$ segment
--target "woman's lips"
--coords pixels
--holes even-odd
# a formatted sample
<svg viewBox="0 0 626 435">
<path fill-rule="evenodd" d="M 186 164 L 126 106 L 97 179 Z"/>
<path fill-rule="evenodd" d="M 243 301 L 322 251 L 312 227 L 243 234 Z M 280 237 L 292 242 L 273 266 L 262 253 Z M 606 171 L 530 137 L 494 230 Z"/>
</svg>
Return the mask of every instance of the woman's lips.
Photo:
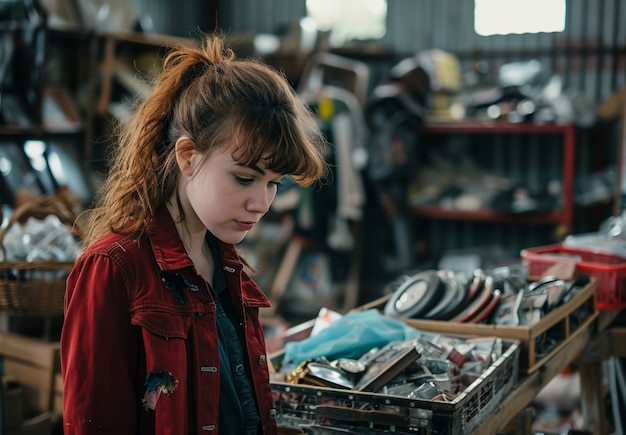
<svg viewBox="0 0 626 435">
<path fill-rule="evenodd" d="M 254 222 L 250 223 L 251 222 L 247 222 L 235 221 L 235 225 L 241 230 L 246 231 L 248 231 L 252 229 L 254 225 Z"/>
</svg>

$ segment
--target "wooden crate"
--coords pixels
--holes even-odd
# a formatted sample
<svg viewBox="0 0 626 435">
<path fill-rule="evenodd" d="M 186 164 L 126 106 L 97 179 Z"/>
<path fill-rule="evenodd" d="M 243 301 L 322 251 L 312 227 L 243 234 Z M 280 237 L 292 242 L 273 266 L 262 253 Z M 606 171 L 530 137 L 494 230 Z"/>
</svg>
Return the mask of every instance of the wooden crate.
<svg viewBox="0 0 626 435">
<path fill-rule="evenodd" d="M 53 406 L 54 384 L 55 375 L 60 372 L 60 347 L 59 342 L 51 342 L 34 338 L 11 333 L 0 333 L 0 357 L 3 361 L 6 378 L 19 382 L 23 389 L 23 410 L 26 418 L 30 418 L 52 410 Z"/>
<path fill-rule="evenodd" d="M 562 348 L 582 331 L 595 321 L 599 314 L 596 304 L 596 295 L 597 283 L 593 279 L 583 290 L 568 302 L 550 312 L 535 324 L 520 326 L 507 326 L 488 324 L 478 324 L 415 319 L 400 319 L 416 329 L 452 335 L 498 336 L 499 337 L 520 340 L 522 347 L 520 355 L 520 373 L 529 374 L 540 368 L 551 356 Z M 543 355 L 539 354 L 537 342 L 549 332 L 560 337 L 549 352 Z M 387 295 L 360 307 L 356 310 L 375 309 L 383 310 L 386 303 L 392 296 Z M 575 318 L 584 315 L 584 320 L 579 324 L 575 325 Z"/>
</svg>

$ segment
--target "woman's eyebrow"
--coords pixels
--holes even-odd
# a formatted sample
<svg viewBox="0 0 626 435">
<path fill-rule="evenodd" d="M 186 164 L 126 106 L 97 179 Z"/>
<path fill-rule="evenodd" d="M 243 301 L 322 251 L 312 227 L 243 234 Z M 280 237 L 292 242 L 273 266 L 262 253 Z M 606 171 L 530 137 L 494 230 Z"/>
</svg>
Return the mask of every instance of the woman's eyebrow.
<svg viewBox="0 0 626 435">
<path fill-rule="evenodd" d="M 265 175 L 266 173 L 266 171 L 255 164 L 247 165 L 237 162 L 235 162 L 235 165 L 244 168 L 248 168 L 253 170 L 261 175 Z"/>
<path fill-rule="evenodd" d="M 266 174 L 265 170 L 264 170 L 256 165 L 251 165 L 250 168 L 262 175 L 264 175 Z"/>
</svg>

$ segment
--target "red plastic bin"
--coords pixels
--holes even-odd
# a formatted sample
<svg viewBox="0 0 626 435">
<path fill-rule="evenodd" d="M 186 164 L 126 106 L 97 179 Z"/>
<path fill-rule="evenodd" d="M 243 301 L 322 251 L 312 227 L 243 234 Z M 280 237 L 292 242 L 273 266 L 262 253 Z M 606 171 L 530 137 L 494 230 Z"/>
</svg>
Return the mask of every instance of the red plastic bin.
<svg viewBox="0 0 626 435">
<path fill-rule="evenodd" d="M 561 244 L 554 244 L 521 250 L 522 262 L 527 269 L 529 277 L 538 278 L 550 267 L 558 262 L 575 262 L 578 271 L 596 279 L 597 283 L 596 301 L 598 310 L 615 311 L 626 307 L 626 257 L 619 256 L 605 252 L 596 252 L 591 249 L 568 247 Z"/>
</svg>

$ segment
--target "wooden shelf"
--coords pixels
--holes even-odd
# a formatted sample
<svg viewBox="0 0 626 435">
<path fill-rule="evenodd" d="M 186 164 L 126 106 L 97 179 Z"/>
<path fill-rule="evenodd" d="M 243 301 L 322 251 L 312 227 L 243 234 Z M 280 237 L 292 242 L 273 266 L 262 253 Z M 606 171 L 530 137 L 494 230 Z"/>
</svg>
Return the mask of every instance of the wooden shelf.
<svg viewBox="0 0 626 435">
<path fill-rule="evenodd" d="M 137 32 L 116 32 L 103 34 L 98 36 L 98 42 L 102 47 L 102 57 L 100 60 L 100 92 L 97 98 L 96 111 L 97 116 L 104 117 L 108 113 L 109 105 L 111 102 L 115 70 L 126 62 L 134 60 L 128 58 L 128 55 L 119 53 L 123 49 L 128 49 L 137 54 L 138 52 L 166 50 L 179 46 L 193 46 L 197 44 L 191 39 L 159 34 L 153 34 Z"/>
</svg>

